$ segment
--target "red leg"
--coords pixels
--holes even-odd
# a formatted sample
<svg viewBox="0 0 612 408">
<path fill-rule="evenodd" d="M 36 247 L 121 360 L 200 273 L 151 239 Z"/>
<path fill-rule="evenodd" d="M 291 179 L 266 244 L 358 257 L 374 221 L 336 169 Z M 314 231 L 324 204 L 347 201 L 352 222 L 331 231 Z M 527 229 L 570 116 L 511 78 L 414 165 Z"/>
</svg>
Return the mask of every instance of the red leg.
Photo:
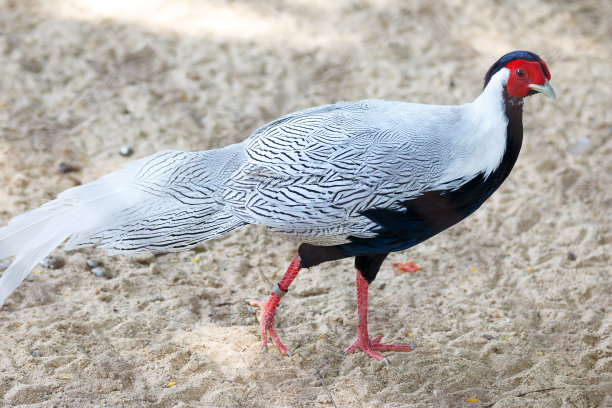
<svg viewBox="0 0 612 408">
<path fill-rule="evenodd" d="M 362 276 L 360 271 L 356 269 L 357 304 L 357 311 L 359 320 L 357 337 L 353 344 L 346 349 L 346 353 L 354 353 L 356 349 L 359 349 L 371 357 L 381 361 L 385 361 L 388 365 L 388 360 L 383 356 L 375 352 L 378 351 L 410 351 L 414 348 L 409 345 L 385 344 L 379 343 L 382 336 L 379 335 L 371 339 L 369 337 L 367 327 L 367 309 L 368 283 Z"/>
<path fill-rule="evenodd" d="M 283 354 L 290 355 L 290 353 L 280 340 L 276 332 L 274 325 L 274 320 L 275 311 L 279 303 L 281 298 L 287 291 L 289 286 L 297 275 L 300 269 L 300 256 L 296 254 L 280 282 L 274 288 L 266 301 L 261 301 L 253 299 L 248 302 L 253 306 L 259 306 L 261 309 L 258 318 L 260 322 L 260 328 L 262 339 L 262 349 L 267 350 L 267 338 L 268 334 Z"/>
</svg>

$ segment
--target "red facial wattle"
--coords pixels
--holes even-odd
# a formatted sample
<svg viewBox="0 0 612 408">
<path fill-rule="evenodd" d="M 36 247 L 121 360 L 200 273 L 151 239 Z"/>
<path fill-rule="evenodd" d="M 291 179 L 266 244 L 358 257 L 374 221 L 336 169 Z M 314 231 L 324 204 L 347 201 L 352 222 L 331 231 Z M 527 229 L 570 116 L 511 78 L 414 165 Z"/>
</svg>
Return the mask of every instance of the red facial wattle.
<svg viewBox="0 0 612 408">
<path fill-rule="evenodd" d="M 507 85 L 507 89 L 509 94 L 515 97 L 523 97 L 527 96 L 530 90 L 529 85 L 532 84 L 544 86 L 551 77 L 547 67 L 544 61 L 528 61 L 519 59 L 512 61 L 505 66 L 510 70 L 510 74 Z"/>
</svg>

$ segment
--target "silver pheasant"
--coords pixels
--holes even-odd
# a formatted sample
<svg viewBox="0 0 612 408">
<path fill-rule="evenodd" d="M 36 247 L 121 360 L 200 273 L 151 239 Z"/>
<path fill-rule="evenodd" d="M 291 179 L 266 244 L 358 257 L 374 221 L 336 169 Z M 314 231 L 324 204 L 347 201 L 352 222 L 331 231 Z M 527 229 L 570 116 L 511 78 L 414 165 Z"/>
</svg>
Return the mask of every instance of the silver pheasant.
<svg viewBox="0 0 612 408">
<path fill-rule="evenodd" d="M 54 200 L 37 209 L 14 218 L 0 230 L 0 259 L 15 256 L 11 265 L 0 278 L 0 306 L 34 266 L 67 238 L 66 250 L 95 245 L 112 253 L 123 251 L 182 251 L 208 239 L 217 238 L 247 224 L 265 225 L 273 232 L 300 242 L 297 270 L 333 259 L 354 256 L 362 277 L 371 283 L 388 252 L 404 249 L 423 241 L 466 217 L 481 205 L 508 175 L 518 155 L 522 139 L 521 113 L 524 96 L 539 92 L 555 97 L 548 81 L 550 75 L 543 61 L 533 53 L 518 51 L 504 56 L 491 67 L 485 79 L 485 90 L 474 102 L 458 106 L 435 106 L 383 100 L 338 103 L 304 110 L 284 116 L 262 127 L 241 143 L 214 150 L 198 152 L 165 151 L 129 164 L 122 169 L 91 183 L 64 191 Z M 272 326 L 269 320 L 263 334 Z"/>
</svg>

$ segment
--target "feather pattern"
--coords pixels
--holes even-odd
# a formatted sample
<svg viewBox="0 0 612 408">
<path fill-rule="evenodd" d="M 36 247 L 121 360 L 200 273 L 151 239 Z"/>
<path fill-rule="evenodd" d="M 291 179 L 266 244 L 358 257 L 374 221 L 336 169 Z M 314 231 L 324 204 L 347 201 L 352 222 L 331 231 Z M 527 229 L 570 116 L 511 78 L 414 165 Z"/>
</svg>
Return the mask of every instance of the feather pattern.
<svg viewBox="0 0 612 408">
<path fill-rule="evenodd" d="M 372 208 L 396 208 L 401 203 L 430 191 L 456 189 L 480 174 L 487 176 L 500 164 L 504 151 L 507 120 L 501 102 L 503 85 L 509 76 L 506 68 L 492 78 L 491 84 L 475 102 L 459 106 L 434 106 L 382 100 L 367 100 L 353 103 L 345 102 L 305 110 L 288 115 L 256 131 L 245 143 L 246 161 L 228 182 L 223 199 L 229 206 L 229 211 L 249 223 L 266 225 L 275 232 L 301 241 L 328 245 L 344 243 L 349 236 L 363 238 L 376 236 L 378 225 L 364 214 Z"/>
<path fill-rule="evenodd" d="M 16 217 L 0 230 L 0 259 L 15 255 L 13 262 L 0 279 L 0 305 L 39 261 L 69 237 L 66 249 L 97 245 L 112 252 L 152 250 L 179 251 L 209 239 L 219 237 L 245 224 L 257 224 L 269 227 L 273 232 L 307 243 L 334 245 L 346 243 L 353 238 L 374 238 L 382 227 L 368 214 L 372 209 L 399 211 L 403 203 L 431 191 L 454 190 L 480 175 L 486 177 L 498 167 L 504 153 L 507 119 L 502 108 L 502 89 L 508 78 L 508 70 L 503 68 L 492 77 L 482 95 L 472 103 L 459 106 L 433 106 L 381 100 L 342 102 L 292 113 L 262 127 L 242 143 L 215 150 L 192 153 L 165 151 L 130 164 L 123 169 L 89 184 L 69 189 L 38 209 Z"/>
<path fill-rule="evenodd" d="M 65 248 L 70 249 L 96 245 L 107 250 L 112 254 L 121 251 L 180 251 L 194 246 L 203 241 L 222 236 L 245 224 L 242 220 L 225 211 L 226 205 L 218 196 L 227 180 L 243 160 L 243 150 L 240 144 L 219 149 L 193 153 L 173 151 L 165 151 L 143 160 L 143 164 L 129 182 L 130 188 L 145 193 L 137 205 L 125 206 L 119 211 L 112 213 L 112 222 L 105 224 L 97 224 L 95 228 L 76 233 L 68 242 Z"/>
<path fill-rule="evenodd" d="M 8 225 L 0 229 L 0 260 L 15 255 L 14 260 L 0 278 L 0 306 L 36 264 L 70 236 L 66 249 L 97 245 L 111 252 L 153 250 L 176 251 L 193 246 L 202 241 L 222 235 L 244 224 L 241 220 L 223 210 L 223 204 L 216 201 L 215 193 L 220 190 L 220 185 L 235 169 L 235 161 L 239 163 L 242 151 L 238 144 L 227 148 L 198 153 L 167 151 L 128 164 L 125 168 L 91 183 L 66 190 L 55 199 L 34 210 L 13 218 Z"/>
</svg>

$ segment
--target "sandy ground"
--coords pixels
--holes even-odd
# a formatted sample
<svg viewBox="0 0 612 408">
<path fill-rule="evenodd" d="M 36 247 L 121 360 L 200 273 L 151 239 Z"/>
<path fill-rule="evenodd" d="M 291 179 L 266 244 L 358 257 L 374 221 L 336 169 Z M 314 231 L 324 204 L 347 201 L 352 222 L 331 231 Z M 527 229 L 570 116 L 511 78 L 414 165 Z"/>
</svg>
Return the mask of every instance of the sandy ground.
<svg viewBox="0 0 612 408">
<path fill-rule="evenodd" d="M 485 71 L 501 55 L 516 48 L 533 50 L 548 62 L 559 98 L 556 103 L 542 96 L 526 101 L 524 150 L 512 175 L 496 195 L 471 218 L 416 248 L 390 256 L 371 289 L 370 332 L 385 334 L 384 339 L 415 344 L 413 353 L 388 353 L 390 368 L 361 354 L 343 354 L 355 335 L 354 273 L 350 259 L 302 271 L 277 312 L 280 335 L 295 357 L 283 357 L 276 349 L 261 353 L 255 313 L 244 299 L 265 297 L 268 288 L 257 271 L 279 280 L 297 246 L 274 237 L 261 227 L 249 227 L 181 254 L 108 256 L 97 250 L 53 253 L 66 261 L 62 269 L 37 268 L 0 309 L 0 405 L 38 407 L 327 407 L 590 407 L 612 407 L 612 231 L 612 3 L 606 0 L 570 1 L 468 2 L 275 0 L 271 1 L 221 0 L 181 1 L 0 0 L 0 220 L 4 223 L 17 214 L 36 207 L 68 187 L 96 179 L 128 161 L 163 149 L 204 150 L 240 141 L 269 120 L 298 109 L 343 100 L 383 98 L 438 104 L 462 104 L 478 96 Z M 393 277 L 390 263 L 411 260 L 422 268 L 415 273 Z M 88 259 L 99 259 L 114 277 L 98 278 L 85 266 Z M 117 154 L 122 145 L 132 146 L 135 155 L 128 159 Z M 68 173 L 57 172 L 62 163 L 77 169 Z"/>
</svg>

